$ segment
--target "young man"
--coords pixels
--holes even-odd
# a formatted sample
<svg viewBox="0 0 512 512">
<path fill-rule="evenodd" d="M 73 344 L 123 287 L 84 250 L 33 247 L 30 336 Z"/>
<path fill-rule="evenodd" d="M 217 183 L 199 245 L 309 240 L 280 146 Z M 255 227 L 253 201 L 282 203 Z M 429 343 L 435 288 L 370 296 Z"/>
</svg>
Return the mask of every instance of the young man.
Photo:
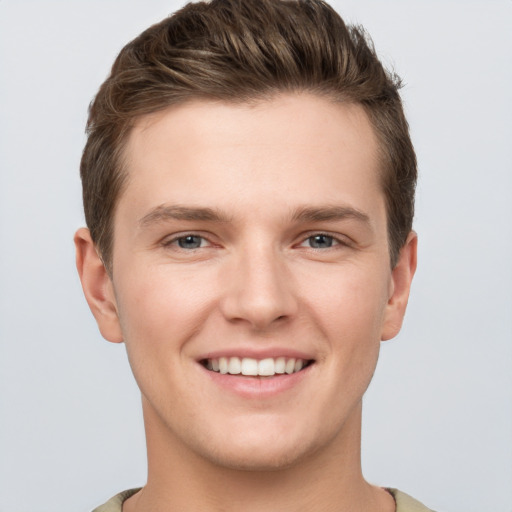
<svg viewBox="0 0 512 512">
<path fill-rule="evenodd" d="M 143 33 L 123 49 L 89 110 L 88 137 L 81 166 L 87 227 L 76 232 L 77 264 L 86 298 L 104 337 L 114 343 L 124 342 L 142 396 L 148 455 L 148 481 L 142 489 L 123 492 L 96 510 L 101 512 L 234 511 L 422 511 L 429 510 L 400 491 L 372 486 L 363 479 L 360 460 L 361 400 L 374 372 L 381 341 L 394 337 L 400 329 L 416 264 L 416 236 L 412 229 L 416 161 L 398 93 L 398 79 L 385 72 L 361 29 L 348 28 L 332 9 L 320 1 L 222 0 L 191 4 Z"/>
</svg>

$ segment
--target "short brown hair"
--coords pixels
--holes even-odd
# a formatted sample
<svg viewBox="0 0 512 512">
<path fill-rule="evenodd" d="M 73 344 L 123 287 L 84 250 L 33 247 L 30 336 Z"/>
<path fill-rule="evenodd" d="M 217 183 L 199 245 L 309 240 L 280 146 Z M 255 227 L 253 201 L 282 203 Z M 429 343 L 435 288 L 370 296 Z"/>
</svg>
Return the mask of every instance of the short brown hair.
<svg viewBox="0 0 512 512">
<path fill-rule="evenodd" d="M 305 91 L 333 100 L 363 105 L 378 138 L 382 169 L 382 184 L 386 202 L 391 266 L 395 265 L 400 251 L 412 227 L 416 178 L 416 159 L 398 90 L 401 86 L 399 77 L 386 71 L 377 57 L 372 42 L 361 27 L 347 26 L 336 12 L 322 0 L 213 0 L 209 2 L 190 3 L 173 15 L 152 26 L 123 48 L 90 107 L 87 128 L 88 139 L 80 162 L 86 222 L 108 270 L 112 271 L 113 219 L 116 204 L 127 178 L 122 157 L 128 133 L 139 117 L 191 99 L 207 99 L 228 102 L 244 102 L 269 98 L 280 92 Z"/>
</svg>

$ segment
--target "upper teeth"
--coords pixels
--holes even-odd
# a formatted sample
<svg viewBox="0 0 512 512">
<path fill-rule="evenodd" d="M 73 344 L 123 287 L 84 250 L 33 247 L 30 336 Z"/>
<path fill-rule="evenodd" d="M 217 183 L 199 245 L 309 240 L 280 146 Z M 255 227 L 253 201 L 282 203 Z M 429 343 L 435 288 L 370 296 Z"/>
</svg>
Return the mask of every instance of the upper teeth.
<svg viewBox="0 0 512 512">
<path fill-rule="evenodd" d="M 276 374 L 291 374 L 300 371 L 306 363 L 304 359 L 279 357 L 259 360 L 253 358 L 225 357 L 221 357 L 206 360 L 206 367 L 210 370 L 224 374 L 230 374 L 235 375 L 240 374 L 250 376 L 272 376 Z"/>
</svg>

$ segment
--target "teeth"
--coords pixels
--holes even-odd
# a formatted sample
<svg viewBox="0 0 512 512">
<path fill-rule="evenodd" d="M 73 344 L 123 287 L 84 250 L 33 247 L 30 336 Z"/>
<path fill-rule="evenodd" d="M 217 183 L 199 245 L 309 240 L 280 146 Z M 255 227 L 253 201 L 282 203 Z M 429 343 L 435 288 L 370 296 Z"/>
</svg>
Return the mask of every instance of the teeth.
<svg viewBox="0 0 512 512">
<path fill-rule="evenodd" d="M 269 358 L 259 361 L 258 366 L 258 374 L 264 376 L 270 376 L 275 374 L 275 366 L 274 361 L 272 358 Z"/>
<path fill-rule="evenodd" d="M 219 358 L 219 370 L 221 374 L 227 374 L 228 372 L 228 359 L 224 357 L 220 357 L 222 358 Z M 212 366 L 213 368 L 213 364 L 212 362 Z"/>
<path fill-rule="evenodd" d="M 295 360 L 294 358 L 287 360 L 285 367 L 285 372 L 288 374 L 290 374 L 294 372 L 295 364 Z"/>
<path fill-rule="evenodd" d="M 285 372 L 286 365 L 286 361 L 284 357 L 280 357 L 275 360 L 275 373 L 280 374 L 284 374 Z"/>
<path fill-rule="evenodd" d="M 306 365 L 306 361 L 302 359 L 280 357 L 276 358 L 267 358 L 259 360 L 253 358 L 223 357 L 210 359 L 205 362 L 206 369 L 224 374 L 252 376 L 272 376 L 278 374 L 292 374 L 299 371 Z"/>
<path fill-rule="evenodd" d="M 229 359 L 228 368 L 228 373 L 231 374 L 240 374 L 241 372 L 241 362 L 239 358 L 237 357 L 232 357 Z"/>
<path fill-rule="evenodd" d="M 242 370 L 241 374 L 249 376 L 254 376 L 258 375 L 258 361 L 254 359 L 248 358 L 243 358 L 241 364 Z"/>
</svg>

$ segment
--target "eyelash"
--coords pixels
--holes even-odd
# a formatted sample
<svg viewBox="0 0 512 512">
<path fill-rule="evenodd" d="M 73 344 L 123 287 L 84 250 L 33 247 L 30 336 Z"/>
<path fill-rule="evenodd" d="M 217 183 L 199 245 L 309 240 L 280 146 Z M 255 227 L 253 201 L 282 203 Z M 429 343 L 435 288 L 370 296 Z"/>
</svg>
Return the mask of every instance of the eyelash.
<svg viewBox="0 0 512 512">
<path fill-rule="evenodd" d="M 165 249 L 174 245 L 177 249 L 185 251 L 193 251 L 199 249 L 206 248 L 202 245 L 204 241 L 208 244 L 206 247 L 215 245 L 209 241 L 207 237 L 196 233 L 189 233 L 183 234 L 176 236 L 169 240 L 163 240 L 162 245 Z M 308 233 L 307 236 L 303 237 L 298 245 L 300 247 L 309 241 L 311 243 L 313 239 L 323 237 L 329 240 L 331 245 L 322 248 L 310 246 L 306 248 L 318 251 L 332 249 L 338 246 L 348 246 L 349 244 L 347 241 L 328 233 L 322 232 L 314 232 L 312 233 Z M 200 239 L 200 246 L 191 248 L 182 247 L 178 244 L 182 241 L 188 238 L 196 238 Z"/>
<path fill-rule="evenodd" d="M 310 249 L 317 250 L 322 250 L 331 249 L 337 246 L 344 246 L 348 245 L 346 242 L 335 236 L 328 233 L 319 232 L 311 234 L 305 238 L 304 238 L 300 245 L 301 245 L 309 241 L 311 243 L 313 239 L 322 237 L 330 240 L 331 245 L 327 247 L 322 248 L 318 247 L 313 247 L 309 246 Z"/>
<path fill-rule="evenodd" d="M 198 249 L 203 248 L 202 246 L 193 248 L 186 248 L 179 245 L 180 241 L 184 240 L 188 238 L 199 238 L 202 244 L 203 241 L 207 242 L 211 245 L 207 238 L 203 236 L 196 233 L 188 233 L 176 236 L 169 240 L 164 240 L 161 245 L 166 248 L 175 245 L 179 250 L 190 251 Z"/>
</svg>

